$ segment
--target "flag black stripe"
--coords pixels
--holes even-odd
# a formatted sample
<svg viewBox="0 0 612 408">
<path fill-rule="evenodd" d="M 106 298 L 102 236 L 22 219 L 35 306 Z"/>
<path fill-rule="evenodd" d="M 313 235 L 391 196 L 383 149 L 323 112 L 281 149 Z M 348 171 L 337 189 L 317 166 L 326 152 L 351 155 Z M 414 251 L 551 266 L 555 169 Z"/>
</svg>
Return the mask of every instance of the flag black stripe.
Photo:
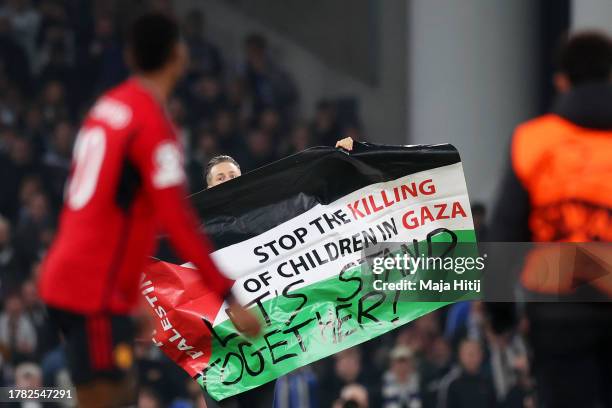
<svg viewBox="0 0 612 408">
<path fill-rule="evenodd" d="M 318 204 L 328 204 L 357 190 L 372 184 L 396 179 L 411 174 L 460 162 L 459 154 L 452 145 L 386 146 L 356 143 L 351 154 L 329 147 L 318 147 L 309 149 L 275 162 L 211 189 L 198 192 L 191 197 L 210 237 L 218 249 L 252 238 L 311 209 Z"/>
</svg>

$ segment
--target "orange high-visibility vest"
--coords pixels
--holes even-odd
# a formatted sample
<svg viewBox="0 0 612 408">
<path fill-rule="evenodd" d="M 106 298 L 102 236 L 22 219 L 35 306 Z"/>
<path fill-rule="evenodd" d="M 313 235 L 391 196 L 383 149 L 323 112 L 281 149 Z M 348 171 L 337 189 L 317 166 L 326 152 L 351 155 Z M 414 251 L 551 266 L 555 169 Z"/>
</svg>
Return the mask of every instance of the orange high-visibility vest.
<svg viewBox="0 0 612 408">
<path fill-rule="evenodd" d="M 612 242 L 612 131 L 597 130 L 582 128 L 555 114 L 548 114 L 527 122 L 517 128 L 512 141 L 511 156 L 513 170 L 529 194 L 530 206 L 529 226 L 533 241 L 546 242 L 584 242 L 601 241 Z M 527 258 L 521 281 L 526 288 L 545 293 L 570 293 L 576 271 L 563 272 L 560 268 L 556 268 L 559 250 L 548 252 L 541 248 Z M 592 285 L 612 295 L 612 273 L 609 278 L 596 279 Z M 550 268 L 542 267 L 549 263 Z"/>
</svg>

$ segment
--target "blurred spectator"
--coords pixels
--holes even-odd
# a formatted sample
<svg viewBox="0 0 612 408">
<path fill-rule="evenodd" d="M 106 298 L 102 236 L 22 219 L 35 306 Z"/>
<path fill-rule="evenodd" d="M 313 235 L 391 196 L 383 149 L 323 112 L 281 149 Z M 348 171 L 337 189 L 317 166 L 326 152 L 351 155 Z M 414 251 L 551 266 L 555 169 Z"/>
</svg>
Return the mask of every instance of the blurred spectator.
<svg viewBox="0 0 612 408">
<path fill-rule="evenodd" d="M 428 355 L 423 358 L 419 365 L 419 371 L 421 378 L 421 395 L 423 404 L 423 408 L 435 408 L 437 405 L 437 400 L 438 392 L 441 380 L 451 368 L 452 358 L 452 350 L 448 342 L 441 336 L 439 336 L 433 340 Z"/>
<path fill-rule="evenodd" d="M 27 360 L 32 359 L 36 350 L 37 340 L 35 328 L 25 313 L 22 300 L 17 293 L 7 295 L 4 302 L 4 310 L 0 315 L 0 348 L 6 359 L 14 364 Z"/>
<path fill-rule="evenodd" d="M 335 401 L 332 408 L 369 408 L 369 398 L 367 389 L 363 386 L 358 384 L 350 384 L 344 387 L 343 387 L 340 393 L 340 398 Z"/>
<path fill-rule="evenodd" d="M 18 196 L 20 209 L 20 214 L 22 214 L 27 204 L 34 196 L 42 191 L 42 186 L 40 178 L 37 173 L 31 173 L 24 177 L 21 182 Z"/>
<path fill-rule="evenodd" d="M 200 191 L 206 186 L 203 180 L 206 165 L 211 159 L 219 154 L 218 144 L 214 134 L 206 127 L 202 127 L 197 134 L 195 138 L 195 144 L 193 153 L 187 167 L 187 173 L 189 180 L 190 191 L 193 193 Z"/>
<path fill-rule="evenodd" d="M 331 101 L 323 100 L 317 103 L 314 121 L 312 123 L 311 130 L 315 144 L 320 145 L 333 146 L 336 141 L 340 139 L 341 131 L 337 121 L 336 110 L 334 105 Z"/>
<path fill-rule="evenodd" d="M 187 113 L 182 100 L 177 97 L 172 97 L 168 102 L 168 112 L 173 121 L 179 138 L 183 145 L 186 157 L 189 157 L 192 147 L 191 130 L 187 123 Z"/>
<path fill-rule="evenodd" d="M 233 111 L 236 116 L 239 126 L 244 128 L 248 125 L 248 121 L 251 116 L 253 116 L 253 103 L 250 96 L 246 93 L 244 80 L 238 77 L 234 77 L 227 85 L 227 103 L 229 108 Z"/>
<path fill-rule="evenodd" d="M 449 368 L 452 356 L 452 350 L 449 344 L 442 336 L 437 336 L 432 342 L 430 347 L 430 351 L 426 358 L 427 363 L 431 366 L 432 370 L 438 373 L 446 372 Z"/>
<path fill-rule="evenodd" d="M 195 81 L 189 90 L 188 101 L 190 108 L 191 116 L 190 120 L 194 123 L 198 123 L 204 121 L 210 121 L 218 111 L 226 106 L 226 102 L 221 83 L 217 77 L 210 75 L 205 75 Z"/>
<path fill-rule="evenodd" d="M 253 110 L 255 115 L 261 113 L 265 108 L 272 107 L 278 109 L 286 123 L 291 120 L 298 100 L 298 91 L 290 75 L 279 66 L 272 61 L 268 52 L 266 39 L 261 34 L 250 34 L 245 41 L 245 62 L 241 69 L 241 73 L 248 88 L 253 97 Z"/>
<path fill-rule="evenodd" d="M 295 126 L 288 141 L 285 146 L 283 150 L 282 156 L 291 155 L 306 149 L 312 146 L 312 137 L 308 125 L 300 124 Z"/>
<path fill-rule="evenodd" d="M 42 113 L 39 107 L 35 105 L 30 105 L 25 112 L 23 122 L 23 135 L 30 141 L 32 148 L 32 152 L 37 161 L 39 161 L 48 148 L 48 143 L 45 139 L 45 131 Z"/>
<path fill-rule="evenodd" d="M 171 361 L 150 341 L 148 339 L 137 341 L 135 345 L 135 356 L 138 360 L 138 384 L 146 392 L 143 396 L 149 403 L 153 400 L 158 401 L 163 406 L 168 406 L 174 398 L 187 396 L 187 392 L 185 388 L 185 383 L 186 379 L 192 381 L 187 374 L 183 372 L 181 368 Z M 149 390 L 155 390 L 154 394 L 149 395 Z M 148 334 L 142 333 L 143 336 Z"/>
<path fill-rule="evenodd" d="M 34 59 L 36 51 L 35 46 L 36 35 L 38 31 L 40 20 L 40 14 L 38 10 L 33 7 L 30 0 L 8 0 L 0 9 L 0 15 L 9 19 L 15 39 L 19 42 L 21 46 L 26 52 L 30 60 Z"/>
<path fill-rule="evenodd" d="M 51 0 L 47 0 L 43 2 L 41 9 L 42 13 L 42 18 L 38 32 L 36 60 L 34 61 L 34 71 L 40 73 L 49 62 L 54 49 L 59 48 L 63 49 L 65 53 L 66 61 L 69 65 L 73 65 L 75 54 L 75 43 L 74 34 L 68 25 L 66 12 L 63 3 Z"/>
<path fill-rule="evenodd" d="M 331 360 L 333 363 L 333 368 L 322 373 L 321 384 L 326 384 L 321 390 L 321 406 L 326 407 L 331 406 L 338 398 L 343 388 L 348 385 L 355 383 L 362 384 L 366 383 L 362 369 L 361 353 L 359 347 L 354 347 L 335 354 Z"/>
<path fill-rule="evenodd" d="M 44 305 L 38 295 L 38 291 L 35 279 L 29 279 L 22 284 L 21 293 L 25 313 L 34 326 L 37 334 L 38 342 L 37 355 L 40 356 L 45 353 L 55 337 L 49 329 L 47 319 L 47 314 Z"/>
<path fill-rule="evenodd" d="M 420 393 L 420 379 L 414 363 L 412 351 L 408 347 L 399 345 L 395 347 L 390 354 L 390 366 L 388 371 L 384 373 L 382 389 L 382 406 L 385 408 L 422 408 L 422 401 Z"/>
<path fill-rule="evenodd" d="M 43 175 L 46 189 L 49 193 L 53 203 L 54 208 L 59 208 L 63 199 L 63 194 L 64 186 L 70 170 L 73 144 L 75 137 L 73 125 L 69 121 L 63 120 L 58 122 L 53 131 L 52 137 L 49 148 L 43 159 L 44 170 Z"/>
<path fill-rule="evenodd" d="M 12 145 L 10 151 L 10 159 L 15 166 L 16 173 L 20 173 L 24 175 L 30 172 L 34 172 L 36 164 L 34 163 L 31 150 L 31 146 L 28 140 L 22 137 L 18 137 L 13 140 Z"/>
<path fill-rule="evenodd" d="M 47 197 L 42 193 L 37 192 L 33 194 L 24 207 L 17 226 L 16 243 L 17 248 L 19 252 L 26 255 L 28 259 L 35 260 L 41 259 L 44 251 L 49 243 L 49 230 L 52 229 L 53 218 L 50 212 L 49 203 Z"/>
<path fill-rule="evenodd" d="M 235 113 L 227 109 L 220 109 L 215 115 L 213 123 L 213 131 L 217 137 L 217 143 L 219 151 L 223 154 L 229 155 L 235 158 L 241 163 L 246 160 L 247 150 L 247 143 L 244 139 L 244 137 L 238 126 Z"/>
<path fill-rule="evenodd" d="M 443 379 L 443 383 L 440 388 L 438 400 L 438 408 L 488 408 L 495 407 L 497 402 L 493 385 L 490 379 L 481 372 L 481 367 L 483 359 L 483 354 L 481 346 L 477 341 L 465 339 L 459 346 L 459 367 L 453 370 Z"/>
<path fill-rule="evenodd" d="M 17 136 L 15 132 L 11 130 L 6 130 L 2 134 L 3 142 L 6 142 L 4 146 L 7 150 L 4 155 L 0 151 L 0 175 L 2 182 L 0 185 L 0 212 L 4 214 L 13 221 L 17 219 L 18 205 L 17 199 L 20 187 L 26 177 L 37 172 L 38 168 L 37 164 L 33 161 L 30 143 L 24 138 Z"/>
<path fill-rule="evenodd" d="M 12 32 L 11 22 L 8 16 L 0 14 L 0 63 L 1 69 L 6 75 L 10 81 L 18 85 L 19 89 L 23 92 L 27 93 L 30 89 L 31 85 L 30 77 L 30 64 L 26 52 L 16 40 Z"/>
<path fill-rule="evenodd" d="M 363 139 L 363 136 L 361 128 L 358 125 L 354 124 L 350 124 L 352 125 L 345 126 L 345 127 L 342 132 L 342 138 L 350 138 L 354 140 L 358 141 Z"/>
<path fill-rule="evenodd" d="M 223 62 L 219 49 L 205 39 L 205 17 L 200 10 L 191 10 L 186 16 L 184 21 L 183 32 L 186 41 L 189 48 L 190 56 L 190 65 L 188 71 L 188 76 L 197 77 L 201 75 L 211 75 L 219 78 L 223 72 Z"/>
<path fill-rule="evenodd" d="M 527 385 L 523 380 L 527 378 L 529 373 L 526 347 L 524 341 L 516 333 L 508 332 L 497 334 L 491 330 L 487 330 L 487 346 L 489 353 L 489 364 L 493 382 L 498 402 L 502 403 L 504 407 L 515 407 L 519 408 L 523 406 L 522 401 L 525 397 L 527 391 L 524 386 Z"/>
<path fill-rule="evenodd" d="M 458 347 L 460 341 L 465 338 L 479 341 L 484 339 L 484 326 L 485 320 L 483 304 L 479 301 L 474 301 L 470 302 L 461 302 L 453 304 L 449 309 L 446 322 L 445 333 L 446 338 L 450 341 L 454 348 Z"/>
<path fill-rule="evenodd" d="M 31 389 L 40 388 L 42 385 L 42 373 L 40 369 L 36 364 L 28 362 L 19 364 L 16 368 L 15 373 L 15 384 L 16 388 L 27 389 Z"/>
<path fill-rule="evenodd" d="M 245 159 L 240 160 L 241 163 L 244 163 L 243 167 L 250 171 L 269 163 L 275 159 L 274 148 L 272 138 L 269 134 L 255 128 L 254 130 L 250 131 L 247 140 L 247 153 Z"/>
<path fill-rule="evenodd" d="M 259 117 L 258 128 L 263 132 L 267 134 L 274 144 L 278 146 L 278 145 L 282 139 L 283 133 L 283 125 L 281 121 L 280 113 L 275 109 L 268 107 L 262 111 Z"/>
<path fill-rule="evenodd" d="M 421 354 L 426 355 L 428 354 L 435 338 L 437 338 L 440 334 L 440 327 L 439 314 L 436 310 L 432 312 L 424 315 L 414 321 L 413 324 L 414 330 L 418 333 L 422 343 L 420 350 Z"/>
<path fill-rule="evenodd" d="M 46 61 L 45 65 L 40 68 L 40 73 L 38 77 L 38 84 L 40 85 L 45 84 L 51 81 L 59 81 L 69 92 L 74 88 L 73 85 L 74 74 L 73 69 L 68 59 L 64 45 L 61 43 L 52 46 L 49 50 L 48 60 Z"/>
<path fill-rule="evenodd" d="M 197 382 L 191 378 L 186 379 L 187 387 L 186 385 L 188 395 L 184 397 L 175 398 L 169 406 L 169 408 L 213 408 L 208 406 L 207 405 L 201 387 L 198 382 Z"/>
<path fill-rule="evenodd" d="M 316 377 L 309 366 L 305 366 L 298 369 L 286 375 L 281 377 L 276 381 L 274 401 L 274 408 L 315 408 L 319 407 L 318 394 L 318 382 Z"/>
<path fill-rule="evenodd" d="M 402 346 L 408 347 L 414 354 L 420 356 L 423 351 L 424 347 L 424 333 L 416 328 L 413 323 L 405 327 L 401 328 L 397 336 L 396 340 L 396 344 Z"/>
<path fill-rule="evenodd" d="M 82 94 L 81 97 L 87 100 L 108 88 L 122 81 L 129 74 L 123 58 L 123 47 L 119 40 L 115 23 L 111 16 L 104 14 L 94 20 L 94 30 L 93 37 L 87 46 L 85 57 L 80 63 L 87 74 L 80 77 L 83 79 L 79 82 Z"/>
<path fill-rule="evenodd" d="M 16 126 L 24 108 L 23 100 L 21 92 L 14 86 L 7 83 L 4 89 L 0 89 L 0 126 Z M 4 80 L 8 80 L 2 71 L 1 61 L 0 60 L 0 74 Z"/>
<path fill-rule="evenodd" d="M 6 295 L 8 290 L 9 291 L 13 289 L 22 281 L 22 265 L 13 246 L 11 235 L 11 226 L 8 220 L 0 215 L 0 294 Z"/>
<path fill-rule="evenodd" d="M 164 405 L 161 399 L 158 394 L 154 389 L 150 388 L 142 388 L 139 392 L 138 397 L 137 408 L 162 408 Z"/>
<path fill-rule="evenodd" d="M 34 363 L 29 362 L 25 363 L 22 363 L 16 367 L 15 374 L 15 388 L 22 389 L 36 389 L 42 387 L 43 384 L 42 379 L 42 370 Z M 42 408 L 44 404 L 36 400 L 31 400 L 29 401 L 23 402 L 18 406 L 26 408 Z"/>
<path fill-rule="evenodd" d="M 17 134 L 14 128 L 8 126 L 0 128 L 0 154 L 3 154 L 3 156 L 8 156 L 12 147 L 13 141 L 17 138 Z"/>
<path fill-rule="evenodd" d="M 44 122 L 46 128 L 53 127 L 57 121 L 69 118 L 70 117 L 67 103 L 65 97 L 65 87 L 61 82 L 54 80 L 47 83 L 43 86 L 41 95 L 40 96 L 40 106 Z"/>
</svg>

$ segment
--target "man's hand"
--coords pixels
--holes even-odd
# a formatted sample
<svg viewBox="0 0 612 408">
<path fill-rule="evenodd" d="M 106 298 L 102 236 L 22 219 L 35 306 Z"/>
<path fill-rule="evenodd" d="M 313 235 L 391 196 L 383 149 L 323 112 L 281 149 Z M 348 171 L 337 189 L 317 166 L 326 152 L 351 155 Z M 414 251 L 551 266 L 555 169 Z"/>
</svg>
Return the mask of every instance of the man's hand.
<svg viewBox="0 0 612 408">
<path fill-rule="evenodd" d="M 335 146 L 337 148 L 342 148 L 348 151 L 352 151 L 353 147 L 353 140 L 350 136 L 345 138 L 338 141 L 337 142 Z"/>
<path fill-rule="evenodd" d="M 255 315 L 241 305 L 231 296 L 227 300 L 229 307 L 229 314 L 234 324 L 239 331 L 249 337 L 254 337 L 258 335 L 261 329 L 261 324 Z"/>
</svg>

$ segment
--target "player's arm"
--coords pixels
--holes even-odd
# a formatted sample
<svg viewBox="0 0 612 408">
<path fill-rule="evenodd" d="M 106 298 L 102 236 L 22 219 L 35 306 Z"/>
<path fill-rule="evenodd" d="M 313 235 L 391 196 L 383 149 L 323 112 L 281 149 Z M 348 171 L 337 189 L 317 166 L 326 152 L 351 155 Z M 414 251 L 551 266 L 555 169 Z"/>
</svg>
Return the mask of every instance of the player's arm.
<svg viewBox="0 0 612 408">
<path fill-rule="evenodd" d="M 173 247 L 182 258 L 193 263 L 202 274 L 208 287 L 229 303 L 236 323 L 247 335 L 256 335 L 259 330 L 259 322 L 235 301 L 231 294 L 232 281 L 222 274 L 209 256 L 211 246 L 207 238 L 200 231 L 198 222 L 193 209 L 186 198 L 185 181 L 186 177 L 183 166 L 182 153 L 177 141 L 170 135 L 161 134 L 163 127 L 150 127 L 136 137 L 131 152 L 142 177 L 144 186 L 154 207 L 156 219 L 167 235 Z"/>
</svg>

